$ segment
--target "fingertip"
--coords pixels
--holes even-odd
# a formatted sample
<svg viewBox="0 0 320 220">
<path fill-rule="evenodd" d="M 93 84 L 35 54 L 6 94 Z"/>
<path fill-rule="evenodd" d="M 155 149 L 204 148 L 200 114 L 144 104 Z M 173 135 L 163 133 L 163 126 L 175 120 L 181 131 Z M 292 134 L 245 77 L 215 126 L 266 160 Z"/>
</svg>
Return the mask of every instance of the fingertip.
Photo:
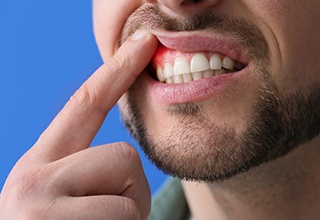
<svg viewBox="0 0 320 220">
<path fill-rule="evenodd" d="M 149 50 L 153 48 L 156 48 L 158 44 L 158 40 L 157 39 L 149 30 L 143 29 L 138 29 L 131 37 L 130 36 L 128 40 L 136 44 L 137 45 L 143 45 L 149 48 Z"/>
<path fill-rule="evenodd" d="M 152 35 L 150 31 L 144 29 L 140 29 L 138 30 L 131 36 L 131 40 L 133 41 L 137 41 L 141 40 L 146 39 Z"/>
</svg>

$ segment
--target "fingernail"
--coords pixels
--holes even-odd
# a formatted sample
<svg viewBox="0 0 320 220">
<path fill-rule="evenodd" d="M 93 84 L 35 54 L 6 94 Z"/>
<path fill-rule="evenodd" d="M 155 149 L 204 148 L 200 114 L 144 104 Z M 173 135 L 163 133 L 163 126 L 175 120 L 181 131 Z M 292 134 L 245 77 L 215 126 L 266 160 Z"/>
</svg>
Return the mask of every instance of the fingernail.
<svg viewBox="0 0 320 220">
<path fill-rule="evenodd" d="M 137 41 L 147 37 L 150 33 L 149 31 L 145 30 L 138 30 L 132 35 L 131 39 L 135 41 Z"/>
</svg>

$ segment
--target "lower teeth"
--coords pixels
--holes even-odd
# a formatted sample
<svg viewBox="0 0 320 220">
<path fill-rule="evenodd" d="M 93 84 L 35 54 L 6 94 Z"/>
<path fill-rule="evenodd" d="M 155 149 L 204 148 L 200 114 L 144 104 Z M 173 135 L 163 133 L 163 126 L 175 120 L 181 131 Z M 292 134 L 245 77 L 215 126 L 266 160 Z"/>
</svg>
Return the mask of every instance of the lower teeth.
<svg viewBox="0 0 320 220">
<path fill-rule="evenodd" d="M 179 75 L 175 75 L 166 79 L 165 82 L 165 83 L 169 84 L 186 83 L 193 81 L 199 80 L 204 78 L 208 78 L 214 76 L 220 75 L 228 72 L 230 72 L 223 69 L 219 69 L 221 70 L 209 70 L 200 72 L 183 74 Z"/>
<path fill-rule="evenodd" d="M 193 73 L 189 73 L 177 75 L 164 79 L 166 80 L 159 81 L 169 84 L 187 83 L 189 82 L 198 80 L 215 76 L 221 75 L 223 74 L 236 72 L 242 70 L 240 69 L 231 69 L 233 70 L 227 69 L 221 69 L 217 70 L 210 70 L 199 72 Z"/>
</svg>

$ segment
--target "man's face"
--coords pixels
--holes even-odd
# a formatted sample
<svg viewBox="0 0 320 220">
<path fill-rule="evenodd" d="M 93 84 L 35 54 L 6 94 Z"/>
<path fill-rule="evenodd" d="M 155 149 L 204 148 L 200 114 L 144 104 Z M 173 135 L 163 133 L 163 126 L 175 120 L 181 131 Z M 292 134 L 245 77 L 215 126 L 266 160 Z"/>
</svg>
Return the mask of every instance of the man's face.
<svg viewBox="0 0 320 220">
<path fill-rule="evenodd" d="M 288 1 L 282 0 L 203 0 L 197 1 L 183 0 L 151 0 L 147 1 L 135 0 L 94 0 L 94 17 L 96 38 L 103 60 L 110 58 L 117 50 L 123 41 L 137 29 L 148 29 L 160 40 L 159 48 L 150 64 L 127 93 L 121 99 L 119 103 L 124 119 L 128 127 L 152 161 L 166 172 L 181 178 L 208 181 L 222 180 L 284 155 L 299 145 L 319 134 L 320 76 L 320 23 L 318 22 L 320 14 L 320 1 L 316 0 L 303 1 L 295 0 Z"/>
</svg>

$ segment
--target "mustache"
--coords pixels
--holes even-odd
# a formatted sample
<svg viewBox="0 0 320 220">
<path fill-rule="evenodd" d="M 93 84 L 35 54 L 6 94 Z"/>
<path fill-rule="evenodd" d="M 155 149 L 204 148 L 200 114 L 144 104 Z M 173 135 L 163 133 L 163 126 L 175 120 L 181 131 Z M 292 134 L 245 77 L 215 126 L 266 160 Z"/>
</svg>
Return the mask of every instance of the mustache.
<svg viewBox="0 0 320 220">
<path fill-rule="evenodd" d="M 224 14 L 218 11 L 209 10 L 200 12 L 189 16 L 173 17 L 167 14 L 158 7 L 157 5 L 145 4 L 144 5 L 135 10 L 128 18 L 123 28 L 120 43 L 121 44 L 138 29 L 161 30 L 176 32 L 207 30 L 235 38 L 240 44 L 248 49 L 250 54 L 253 58 L 265 60 L 269 58 L 270 52 L 267 42 L 260 30 L 254 25 L 242 19 L 234 18 L 230 15 Z"/>
</svg>

